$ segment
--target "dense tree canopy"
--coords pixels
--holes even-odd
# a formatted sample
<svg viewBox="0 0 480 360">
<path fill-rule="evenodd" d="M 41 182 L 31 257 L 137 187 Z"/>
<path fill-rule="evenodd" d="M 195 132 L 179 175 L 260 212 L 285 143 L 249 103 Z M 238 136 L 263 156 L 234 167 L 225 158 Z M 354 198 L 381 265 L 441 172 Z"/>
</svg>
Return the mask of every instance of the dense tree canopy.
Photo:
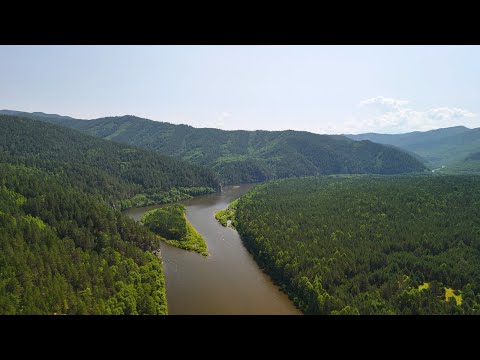
<svg viewBox="0 0 480 360">
<path fill-rule="evenodd" d="M 167 310 L 164 279 L 160 260 L 154 253 L 159 247 L 157 238 L 146 229 L 113 209 L 99 197 L 81 191 L 60 182 L 44 171 L 28 167 L 0 163 L 0 314 L 166 314 Z"/>
<path fill-rule="evenodd" d="M 257 260 L 307 314 L 480 314 L 480 178 L 473 176 L 331 176 L 311 178 L 280 180 L 257 186 L 238 201 L 235 215 L 238 231 Z"/>
</svg>

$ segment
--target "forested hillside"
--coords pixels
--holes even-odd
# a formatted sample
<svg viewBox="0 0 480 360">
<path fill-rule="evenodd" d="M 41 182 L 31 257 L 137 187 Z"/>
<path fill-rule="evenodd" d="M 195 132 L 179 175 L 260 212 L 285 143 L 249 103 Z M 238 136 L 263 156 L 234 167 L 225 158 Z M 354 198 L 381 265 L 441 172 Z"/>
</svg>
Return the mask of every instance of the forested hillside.
<svg viewBox="0 0 480 360">
<path fill-rule="evenodd" d="M 0 123 L 0 314 L 165 314 L 167 310 L 164 279 L 160 260 L 155 254 L 159 248 L 159 239 L 145 227 L 122 215 L 119 208 L 158 202 L 167 202 L 220 189 L 219 182 L 210 170 L 152 152 L 100 139 L 60 126 L 14 116 L 1 115 Z"/>
<path fill-rule="evenodd" d="M 23 166 L 0 163 L 0 314 L 167 314 L 167 309 L 164 279 L 160 260 L 153 253 L 159 246 L 155 236 L 142 226 L 113 209 L 98 196 L 85 193 L 41 170 Z"/>
<path fill-rule="evenodd" d="M 111 117 L 92 120 L 77 120 L 56 115 L 19 113 L 19 115 L 27 116 L 77 129 L 89 134 L 102 138 L 130 144 L 180 158 L 196 164 L 210 167 L 219 174 L 222 181 L 227 184 L 257 182 L 273 179 L 297 176 L 348 173 L 394 174 L 424 171 L 425 167 L 419 160 L 409 154 L 394 148 L 373 143 L 369 141 L 356 142 L 343 136 L 321 135 L 306 132 L 290 131 L 225 131 L 217 129 L 197 128 L 185 125 L 177 125 L 144 119 L 133 116 Z"/>
<path fill-rule="evenodd" d="M 29 119 L 14 116 L 0 115 L 0 161 L 40 168 L 53 175 L 61 181 L 84 191 L 102 196 L 106 200 L 122 208 L 175 201 L 197 195 L 220 190 L 220 182 L 211 170 L 176 159 L 126 145 L 100 139 L 67 128 Z"/>
<path fill-rule="evenodd" d="M 480 163 L 475 154 L 480 152 L 480 129 L 471 129 L 461 126 L 458 126 L 449 128 L 439 129 L 423 132 L 416 132 L 401 134 L 380 134 L 372 133 L 356 135 L 346 135 L 355 140 L 369 140 L 380 143 L 393 145 L 416 154 L 427 162 L 427 164 L 433 168 L 439 168 L 445 166 L 441 172 L 458 173 L 480 173 Z"/>
<path fill-rule="evenodd" d="M 257 186 L 238 201 L 235 214 L 236 226 L 247 246 L 256 259 L 307 314 L 480 314 L 480 207 L 480 178 L 475 176 L 330 176 L 326 177 L 280 180 Z"/>
<path fill-rule="evenodd" d="M 345 135 L 348 137 L 357 141 L 368 140 L 383 144 L 388 144 L 403 148 L 414 148 L 423 144 L 432 143 L 447 139 L 454 136 L 469 132 L 471 129 L 461 126 L 456 126 L 454 127 L 444 128 L 427 131 L 424 132 L 418 131 L 400 134 L 389 134 L 369 133 L 354 135 Z"/>
</svg>

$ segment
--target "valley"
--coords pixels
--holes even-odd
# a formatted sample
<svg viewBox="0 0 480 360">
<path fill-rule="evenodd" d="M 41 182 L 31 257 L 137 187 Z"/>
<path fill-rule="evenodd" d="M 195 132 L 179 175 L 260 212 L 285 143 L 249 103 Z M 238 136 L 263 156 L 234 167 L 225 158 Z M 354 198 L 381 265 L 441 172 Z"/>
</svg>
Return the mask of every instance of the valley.
<svg viewBox="0 0 480 360">
<path fill-rule="evenodd" d="M 134 139 L 143 139 L 130 127 L 148 128 L 149 120 L 127 117 L 87 120 L 33 113 L 25 117 L 0 114 L 0 171 L 2 182 L 0 201 L 1 241 L 0 312 L 6 314 L 324 314 L 476 314 L 480 309 L 478 300 L 480 277 L 475 264 L 480 258 L 477 214 L 480 186 L 476 176 L 444 175 L 466 167 L 437 165 L 409 148 L 404 151 L 364 140 L 299 132 L 232 132 L 187 127 L 192 134 L 176 140 L 184 146 L 195 139 L 199 157 L 190 156 L 188 152 L 163 155 L 164 148 L 117 137 L 126 132 Z M 124 130 L 99 136 L 97 124 L 113 129 L 119 122 Z M 229 161 L 215 149 L 229 149 Z M 258 183 L 227 186 L 237 180 Z M 477 152 L 467 156 L 475 168 Z M 183 126 L 168 124 L 176 134 Z M 456 129 L 458 136 L 468 130 Z M 219 163 L 230 164 L 220 170 Z M 150 128 L 157 140 L 160 135 Z"/>
<path fill-rule="evenodd" d="M 80 322 L 94 321 L 104 336 L 110 334 L 103 322 L 112 322 L 117 330 L 143 329 L 148 321 L 163 345 L 165 335 L 181 338 L 183 344 L 208 344 L 205 321 L 221 321 L 210 336 L 226 335 L 233 339 L 232 328 L 241 329 L 248 340 L 252 329 L 273 340 L 307 332 L 320 339 L 320 328 L 346 339 L 343 334 L 359 335 L 348 321 L 385 320 L 399 330 L 394 320 L 409 316 L 408 322 L 432 315 L 463 317 L 480 314 L 480 105 L 478 101 L 480 46 L 470 45 L 471 39 L 447 46 L 420 32 L 400 45 L 344 45 L 329 41 L 324 45 L 310 45 L 303 40 L 295 46 L 267 40 L 266 45 L 236 44 L 229 31 L 215 31 L 222 41 L 201 41 L 195 29 L 184 39 L 168 40 L 178 29 L 148 32 L 140 26 L 141 37 L 160 37 L 160 45 L 129 44 L 94 45 L 82 35 L 69 40 L 69 30 L 56 23 L 55 40 L 43 39 L 41 26 L 29 32 L 36 40 L 9 41 L 0 47 L 0 319 L 22 327 L 37 335 L 34 322 L 62 321 L 54 328 L 71 335 L 65 324 L 84 314 Z M 396 338 L 384 324 L 375 328 L 396 341 L 408 338 L 409 330 Z M 436 328 L 444 333 L 461 330 L 443 323 Z M 236 322 L 260 321 L 260 326 L 242 328 Z M 120 32 L 118 25 L 106 31 L 114 37 Z M 125 23 L 126 32 L 134 34 L 135 28 Z M 274 323 L 272 333 L 262 321 Z M 240 317 L 235 315 L 294 315 Z M 424 329 L 411 322 L 408 329 Z M 278 31 L 260 33 L 267 38 Z M 121 328 L 119 322 L 133 322 Z M 41 329 L 53 339 L 55 334 Z"/>
</svg>

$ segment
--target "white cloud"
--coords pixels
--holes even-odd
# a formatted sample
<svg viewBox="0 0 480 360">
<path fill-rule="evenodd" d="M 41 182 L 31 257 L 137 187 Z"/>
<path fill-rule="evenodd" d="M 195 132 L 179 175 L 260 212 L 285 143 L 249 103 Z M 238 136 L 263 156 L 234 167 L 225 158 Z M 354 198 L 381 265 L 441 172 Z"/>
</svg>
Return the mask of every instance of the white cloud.
<svg viewBox="0 0 480 360">
<path fill-rule="evenodd" d="M 217 127 L 222 127 L 225 125 L 225 121 L 233 116 L 232 115 L 232 114 L 228 112 L 222 112 L 218 114 L 217 115 L 215 123 L 214 121 L 214 126 Z"/>
<path fill-rule="evenodd" d="M 360 101 L 363 112 L 360 116 L 348 119 L 341 128 L 338 128 L 339 132 L 348 133 L 361 133 L 368 132 L 391 133 L 401 133 L 413 131 L 425 131 L 440 128 L 461 125 L 473 127 L 478 126 L 477 119 L 475 114 L 465 109 L 453 107 L 452 108 L 446 107 L 431 108 L 424 111 L 417 110 L 407 106 L 409 102 L 405 100 L 401 100 L 380 96 Z"/>
<path fill-rule="evenodd" d="M 390 107 L 394 109 L 400 109 L 408 104 L 408 101 L 384 97 L 382 96 L 379 96 L 371 98 L 362 101 L 358 104 L 361 106 L 376 105 L 374 104 L 384 105 L 388 107 Z"/>
<path fill-rule="evenodd" d="M 424 113 L 428 116 L 434 119 L 442 120 L 455 119 L 460 119 L 464 117 L 475 117 L 475 114 L 467 110 L 459 108 L 453 108 L 443 107 L 441 108 L 437 108 L 431 109 Z"/>
</svg>

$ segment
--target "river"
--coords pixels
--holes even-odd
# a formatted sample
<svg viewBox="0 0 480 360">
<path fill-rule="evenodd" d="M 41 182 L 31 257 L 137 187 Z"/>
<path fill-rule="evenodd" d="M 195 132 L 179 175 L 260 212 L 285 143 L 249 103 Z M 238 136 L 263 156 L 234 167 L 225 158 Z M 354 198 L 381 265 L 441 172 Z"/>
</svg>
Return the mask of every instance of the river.
<svg viewBox="0 0 480 360">
<path fill-rule="evenodd" d="M 237 231 L 221 226 L 214 217 L 214 212 L 227 207 L 229 203 L 241 196 L 253 186 L 248 184 L 237 186 L 225 186 L 222 192 L 203 196 L 181 202 L 186 206 L 186 218 L 206 240 L 210 256 L 205 257 L 197 253 L 184 250 L 171 246 L 162 242 L 161 247 L 165 277 L 169 314 L 301 314 L 288 298 L 257 265 L 252 256 L 245 248 Z M 126 210 L 125 214 L 138 221 L 145 212 L 163 205 L 157 205 Z"/>
</svg>

